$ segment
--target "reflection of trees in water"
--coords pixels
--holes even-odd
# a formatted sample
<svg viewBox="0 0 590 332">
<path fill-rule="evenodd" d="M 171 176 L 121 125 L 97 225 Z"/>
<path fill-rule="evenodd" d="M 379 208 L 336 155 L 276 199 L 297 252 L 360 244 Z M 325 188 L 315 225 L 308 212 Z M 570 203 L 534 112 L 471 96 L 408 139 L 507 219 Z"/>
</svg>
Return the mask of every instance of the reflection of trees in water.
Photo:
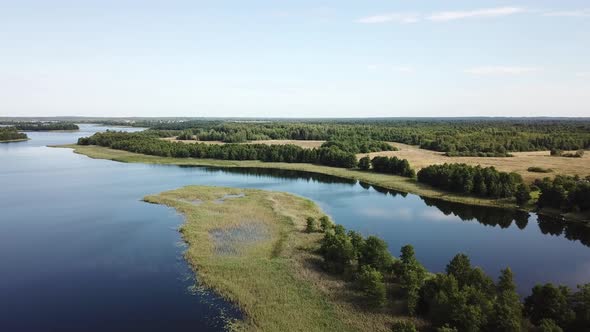
<svg viewBox="0 0 590 332">
<path fill-rule="evenodd" d="M 437 207 L 444 215 L 454 215 L 465 221 L 475 220 L 480 223 L 489 226 L 507 228 L 514 222 L 517 227 L 522 230 L 527 227 L 530 214 L 522 211 L 498 208 L 476 206 L 451 202 L 425 197 L 421 197 L 427 206 Z M 357 180 L 345 179 L 329 175 L 300 171 L 259 168 L 230 168 L 198 167 L 208 173 L 227 173 L 284 179 L 300 179 L 322 183 L 333 184 L 356 184 Z M 579 222 L 568 222 L 561 219 L 543 215 L 538 215 L 538 224 L 542 233 L 558 236 L 562 235 L 572 241 L 579 241 L 583 244 L 590 247 L 590 226 Z M 361 187 L 367 190 L 372 187 L 375 191 L 395 197 L 399 195 L 406 198 L 407 193 L 368 184 L 364 182 L 358 182 Z M 196 167 L 194 166 L 180 166 L 184 167 Z"/>
<path fill-rule="evenodd" d="M 571 222 L 558 218 L 542 215 L 538 215 L 538 224 L 540 229 L 543 234 L 548 234 L 557 236 L 564 235 L 564 237 L 572 241 L 578 241 L 586 246 L 590 246 L 590 227 L 586 223 L 578 222 Z"/>
<path fill-rule="evenodd" d="M 490 226 L 499 226 L 502 228 L 508 228 L 514 220 L 518 228 L 523 229 L 527 226 L 529 215 L 528 213 L 516 210 L 505 209 L 489 207 L 485 207 L 449 202 L 425 197 L 421 197 L 427 206 L 433 206 L 437 208 L 446 215 L 454 215 L 465 221 L 475 220 L 482 224 Z"/>
<path fill-rule="evenodd" d="M 246 175 L 261 177 L 271 177 L 281 179 L 300 179 L 322 183 L 333 184 L 348 184 L 353 185 L 358 182 L 355 180 L 342 178 L 323 174 L 301 171 L 277 169 L 265 168 L 259 168 L 251 167 L 253 168 L 231 167 L 226 168 L 206 167 L 198 167 L 208 173 L 226 173 Z M 196 167 L 194 166 L 180 166 L 183 167 Z"/>
<path fill-rule="evenodd" d="M 389 194 L 394 197 L 398 195 L 405 197 L 409 194 L 408 193 L 395 190 L 368 184 L 367 183 L 359 182 L 363 188 L 368 189 L 372 188 L 376 191 L 385 194 Z"/>
</svg>

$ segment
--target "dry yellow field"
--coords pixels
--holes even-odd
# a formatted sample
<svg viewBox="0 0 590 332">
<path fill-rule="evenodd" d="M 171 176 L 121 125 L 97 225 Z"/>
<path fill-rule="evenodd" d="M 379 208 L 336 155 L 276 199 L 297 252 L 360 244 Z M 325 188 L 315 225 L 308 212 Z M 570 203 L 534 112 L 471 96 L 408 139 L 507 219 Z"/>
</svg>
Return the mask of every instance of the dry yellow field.
<svg viewBox="0 0 590 332">
<path fill-rule="evenodd" d="M 318 148 L 326 141 L 316 140 L 259 140 L 255 141 L 251 141 L 243 144 L 257 144 L 278 145 L 282 145 L 291 144 L 310 149 L 313 148 Z M 200 143 L 213 144 L 220 145 L 225 143 L 221 141 L 210 141 L 188 140 L 177 140 L 176 137 L 169 137 L 161 139 L 172 142 L 193 143 Z"/>
<path fill-rule="evenodd" d="M 369 154 L 370 157 L 379 156 L 396 156 L 399 158 L 407 159 L 413 167 L 417 170 L 432 164 L 454 163 L 463 163 L 471 165 L 480 165 L 484 167 L 492 166 L 501 171 L 520 173 L 526 181 L 532 181 L 537 178 L 552 177 L 558 174 L 567 175 L 575 175 L 586 176 L 590 175 L 590 154 L 586 154 L 581 158 L 551 157 L 549 151 L 517 152 L 512 153 L 514 157 L 447 157 L 443 153 L 422 149 L 416 146 L 409 145 L 398 143 L 389 143 L 399 149 L 399 151 L 388 151 L 365 154 L 358 154 L 359 158 Z M 550 173 L 538 173 L 526 171 L 530 166 L 535 166 L 545 168 L 549 168 L 554 171 Z"/>
</svg>

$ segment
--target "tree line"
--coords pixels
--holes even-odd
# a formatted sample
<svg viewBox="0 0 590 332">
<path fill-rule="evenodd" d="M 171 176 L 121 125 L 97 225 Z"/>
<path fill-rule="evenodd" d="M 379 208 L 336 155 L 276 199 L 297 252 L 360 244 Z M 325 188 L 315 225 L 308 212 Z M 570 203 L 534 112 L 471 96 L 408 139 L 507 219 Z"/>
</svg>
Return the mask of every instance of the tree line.
<svg viewBox="0 0 590 332">
<path fill-rule="evenodd" d="M 68 122 L 6 122 L 2 124 L 7 124 L 14 127 L 18 130 L 27 131 L 41 131 L 64 130 L 79 130 L 79 128 L 76 124 Z"/>
<path fill-rule="evenodd" d="M 0 127 L 0 141 L 21 140 L 26 139 L 29 137 L 25 133 L 21 133 L 14 127 Z"/>
<path fill-rule="evenodd" d="M 266 162 L 307 163 L 311 163 L 337 167 L 350 168 L 356 167 L 357 161 L 355 154 L 343 151 L 336 147 L 324 148 L 305 149 L 295 145 L 236 144 L 217 145 L 202 143 L 188 144 L 164 141 L 145 133 L 103 132 L 105 133 L 97 133 L 90 137 L 80 138 L 77 144 L 84 145 L 96 145 L 138 153 L 167 157 L 186 158 L 190 157 L 229 160 L 258 160 Z"/>
<path fill-rule="evenodd" d="M 405 311 L 410 315 L 427 319 L 437 331 L 502 331 L 515 332 L 531 330 L 540 331 L 587 331 L 590 327 L 590 284 L 581 285 L 576 293 L 565 286 L 556 286 L 552 284 L 536 285 L 522 304 L 510 268 L 503 269 L 496 284 L 480 267 L 473 267 L 468 256 L 464 254 L 458 254 L 447 265 L 444 273 L 429 274 L 415 256 L 414 248 L 410 245 L 403 246 L 398 260 L 389 253 L 386 242 L 375 236 L 364 237 L 355 231 L 348 231 L 342 226 L 324 222 L 321 227 L 305 230 L 325 232 L 318 251 L 323 259 L 323 269 L 354 283 L 354 287 L 363 294 L 367 305 L 377 310 L 387 305 L 389 297 L 403 298 L 405 302 Z M 394 331 L 417 331 L 411 322 L 398 322 L 393 327 Z M 400 286 L 401 293 L 395 289 L 394 285 Z"/>
</svg>

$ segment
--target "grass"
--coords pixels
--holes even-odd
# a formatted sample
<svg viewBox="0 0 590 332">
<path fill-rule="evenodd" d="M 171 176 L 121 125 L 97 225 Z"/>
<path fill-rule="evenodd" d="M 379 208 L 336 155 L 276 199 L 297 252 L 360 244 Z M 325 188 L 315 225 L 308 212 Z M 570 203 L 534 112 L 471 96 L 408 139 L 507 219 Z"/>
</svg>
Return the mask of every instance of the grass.
<svg viewBox="0 0 590 332">
<path fill-rule="evenodd" d="M 362 181 L 369 184 L 400 191 L 453 202 L 475 205 L 509 208 L 517 208 L 513 199 L 493 199 L 476 197 L 447 192 L 417 182 L 416 180 L 398 176 L 348 169 L 301 163 L 286 163 L 251 161 L 238 161 L 206 159 L 159 157 L 134 153 L 97 146 L 82 146 L 73 144 L 57 146 L 64 148 L 72 148 L 77 153 L 96 159 L 105 159 L 122 162 L 160 164 L 205 166 L 222 167 L 247 167 L 281 169 L 311 172 Z"/>
<path fill-rule="evenodd" d="M 206 286 L 214 289 L 227 299 L 237 304 L 245 315 L 245 320 L 230 322 L 229 327 L 236 330 L 247 331 L 389 331 L 393 320 L 408 319 L 396 313 L 394 300 L 389 307 L 375 311 L 365 310 L 356 300 L 359 296 L 350 284 L 322 272 L 318 267 L 319 258 L 314 254 L 322 234 L 304 232 L 307 217 L 318 218 L 325 215 L 312 201 L 289 194 L 250 189 L 193 186 L 144 197 L 144 201 L 173 207 L 185 216 L 185 222 L 180 230 L 188 246 L 185 257 L 199 275 L 199 281 Z M 219 201 L 220 198 L 240 194 L 244 196 L 236 196 Z"/>
</svg>

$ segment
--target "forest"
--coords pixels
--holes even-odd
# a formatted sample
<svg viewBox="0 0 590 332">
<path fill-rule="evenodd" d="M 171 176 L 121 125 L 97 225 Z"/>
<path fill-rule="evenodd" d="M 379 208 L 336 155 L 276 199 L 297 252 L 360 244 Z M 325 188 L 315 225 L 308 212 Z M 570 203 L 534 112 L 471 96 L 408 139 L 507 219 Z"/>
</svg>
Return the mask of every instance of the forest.
<svg viewBox="0 0 590 332">
<path fill-rule="evenodd" d="M 480 268 L 472 266 L 468 256 L 460 253 L 451 260 L 443 273 L 430 274 L 417 259 L 413 247 L 408 245 L 402 247 L 399 260 L 392 256 L 383 240 L 375 236 L 364 237 L 356 231 L 348 231 L 342 226 L 323 221 L 317 222 L 311 218 L 308 222 L 307 232 L 324 232 L 318 252 L 323 257 L 323 269 L 352 283 L 363 295 L 367 304 L 375 310 L 387 306 L 391 299 L 403 298 L 405 303 L 404 311 L 411 316 L 426 318 L 438 332 L 512 331 L 588 331 L 590 325 L 590 284 L 580 285 L 575 293 L 567 287 L 548 284 L 534 286 L 530 295 L 521 302 L 510 268 L 503 269 L 496 283 Z M 394 331 L 417 331 L 416 325 L 409 321 L 400 321 L 394 325 Z"/>
<path fill-rule="evenodd" d="M 538 208 L 551 208 L 567 212 L 580 212 L 590 210 L 590 177 L 582 178 L 575 176 L 571 176 L 557 175 L 552 181 L 550 178 L 538 179 L 533 183 L 533 187 L 540 190 L 540 195 L 537 201 Z"/>
<path fill-rule="evenodd" d="M 27 133 L 21 133 L 14 127 L 0 127 L 0 141 L 22 140 L 24 140 L 28 138 L 26 134 Z"/>
<path fill-rule="evenodd" d="M 487 157 L 496 156 L 505 157 L 510 156 L 510 152 L 549 150 L 575 150 L 588 149 L 590 145 L 590 122 L 585 120 L 525 119 L 472 119 L 426 120 L 382 119 L 357 119 L 353 120 L 304 120 L 244 121 L 200 120 L 186 121 L 168 121 L 164 122 L 150 121 L 139 122 L 134 125 L 150 127 L 153 131 L 161 130 L 169 135 L 193 138 L 204 141 L 221 141 L 229 143 L 272 139 L 323 140 L 336 142 L 364 140 L 368 142 L 396 142 L 420 146 L 425 149 L 444 152 L 449 156 L 476 156 Z M 380 149 L 385 149 L 385 145 L 381 145 Z M 380 143 L 372 143 L 374 147 Z"/>
<path fill-rule="evenodd" d="M 79 130 L 79 128 L 76 124 L 68 122 L 5 122 L 1 124 L 9 125 L 14 127 L 19 130 L 26 131 L 45 131 L 68 130 Z"/>
</svg>

